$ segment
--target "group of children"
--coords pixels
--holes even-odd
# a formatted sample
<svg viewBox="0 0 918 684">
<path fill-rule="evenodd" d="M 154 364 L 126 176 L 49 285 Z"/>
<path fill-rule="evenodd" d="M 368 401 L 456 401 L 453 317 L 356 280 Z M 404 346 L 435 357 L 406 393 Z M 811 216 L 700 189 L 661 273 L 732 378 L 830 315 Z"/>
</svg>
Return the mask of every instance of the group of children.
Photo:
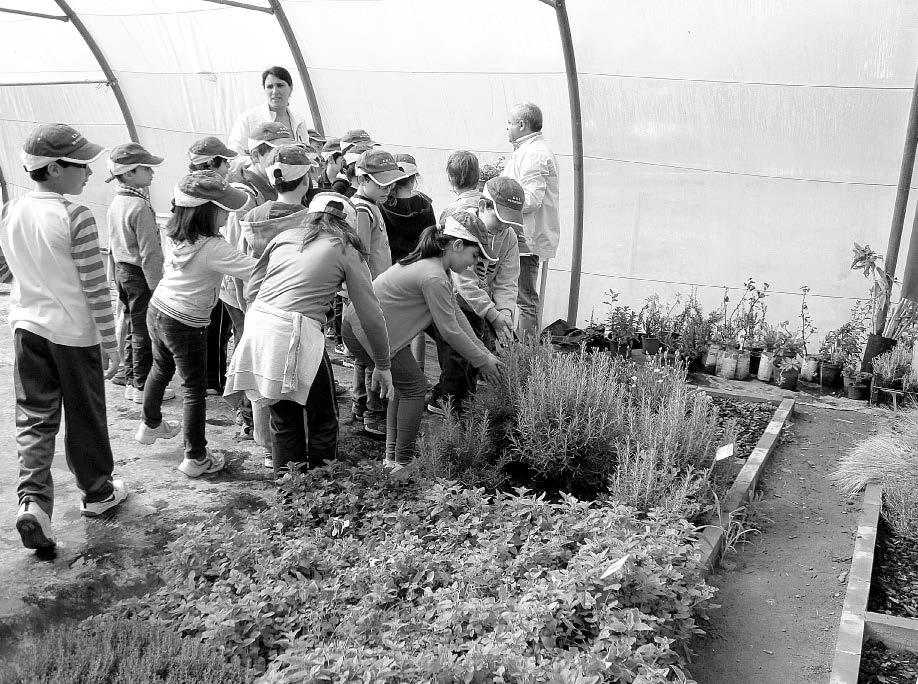
<svg viewBox="0 0 918 684">
<path fill-rule="evenodd" d="M 480 378 L 496 382 L 501 368 L 494 343 L 512 341 L 519 266 L 517 236 L 522 227 L 523 190 L 516 181 L 498 176 L 480 187 L 478 161 L 471 152 L 459 151 L 450 156 L 446 171 L 458 198 L 436 217 L 430 199 L 416 190 L 419 169 L 413 156 L 389 154 L 359 128 L 340 137 L 300 143 L 282 123 L 265 122 L 252 133 L 243 156 L 212 136 L 197 141 L 188 149 L 189 169 L 173 189 L 171 218 L 161 232 L 148 197 L 155 168 L 165 161 L 132 142 L 110 152 L 107 167 L 117 191 L 107 214 L 113 272 L 107 276 L 92 213 L 64 196 L 80 194 L 92 172 L 88 166 L 105 152 L 66 124 L 40 125 L 25 142 L 21 157 L 36 189 L 4 206 L 0 227 L 0 280 L 13 283 L 9 317 L 14 331 L 17 440 L 20 466 L 18 529 L 26 548 L 53 548 L 51 459 L 64 405 L 66 459 L 83 493 L 82 515 L 98 516 L 127 498 L 125 483 L 113 478 L 103 382 L 122 367 L 126 399 L 143 405 L 135 440 L 144 445 L 183 434 L 185 451 L 178 469 L 190 478 L 220 471 L 224 457 L 207 449 L 205 422 L 215 311 L 225 312 L 231 322 L 235 349 L 225 371 L 224 397 L 235 407 L 240 428 L 266 449 L 266 463 L 276 474 L 298 462 L 312 468 L 336 457 L 338 434 L 337 387 L 325 341 L 328 323 L 353 360 L 352 413 L 368 434 L 385 438 L 385 465 L 395 473 L 412 462 L 423 411 L 443 414 L 449 403 L 458 411 Z M 431 391 L 423 370 L 424 334 L 435 338 L 441 367 L 440 380 Z M 182 379 L 182 422 L 163 419 L 161 404 L 175 395 L 168 385 L 177 369 Z M 109 276 L 116 284 L 126 329 L 120 346 L 109 291 Z"/>
</svg>

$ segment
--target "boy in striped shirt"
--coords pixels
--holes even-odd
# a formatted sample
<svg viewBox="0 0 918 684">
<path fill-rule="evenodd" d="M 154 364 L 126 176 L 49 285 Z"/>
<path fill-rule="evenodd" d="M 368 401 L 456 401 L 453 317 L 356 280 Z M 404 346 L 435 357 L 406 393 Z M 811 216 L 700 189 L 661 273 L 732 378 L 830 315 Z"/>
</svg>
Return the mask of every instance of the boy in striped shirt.
<svg viewBox="0 0 918 684">
<path fill-rule="evenodd" d="M 92 518 L 120 504 L 128 496 L 123 481 L 112 479 L 113 459 L 108 432 L 103 376 L 112 378 L 120 363 L 110 296 L 94 218 L 88 209 L 63 197 L 81 194 L 92 172 L 88 166 L 106 151 L 64 124 L 45 124 L 34 129 L 25 142 L 20 157 L 36 188 L 4 206 L 0 220 L 0 282 L 12 282 L 9 317 L 14 336 L 17 446 L 20 468 L 17 525 L 24 547 L 43 551 L 54 546 L 50 520 L 53 512 L 52 459 L 64 407 L 66 460 L 83 494 L 80 513 Z"/>
</svg>

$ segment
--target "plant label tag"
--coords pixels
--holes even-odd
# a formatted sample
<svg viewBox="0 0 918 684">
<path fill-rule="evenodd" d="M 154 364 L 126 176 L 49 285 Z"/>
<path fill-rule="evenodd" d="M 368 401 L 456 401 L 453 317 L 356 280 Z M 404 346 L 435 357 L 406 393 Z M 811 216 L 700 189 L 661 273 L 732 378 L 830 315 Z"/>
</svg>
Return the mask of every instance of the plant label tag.
<svg viewBox="0 0 918 684">
<path fill-rule="evenodd" d="M 718 448 L 715 454 L 714 461 L 715 462 L 721 461 L 734 455 L 734 442 L 729 444 L 725 445 Z"/>
</svg>

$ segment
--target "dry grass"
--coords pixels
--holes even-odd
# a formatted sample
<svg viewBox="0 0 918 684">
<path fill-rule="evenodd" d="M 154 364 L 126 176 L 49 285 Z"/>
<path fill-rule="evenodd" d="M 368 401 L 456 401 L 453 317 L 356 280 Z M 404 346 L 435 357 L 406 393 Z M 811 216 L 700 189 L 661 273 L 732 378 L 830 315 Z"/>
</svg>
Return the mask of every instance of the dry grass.
<svg viewBox="0 0 918 684">
<path fill-rule="evenodd" d="M 832 477 L 843 494 L 850 498 L 855 497 L 868 483 L 878 483 L 883 486 L 884 494 L 883 514 L 897 535 L 918 539 L 918 410 L 902 411 L 879 430 L 877 434 L 864 439 L 842 458 Z"/>
</svg>

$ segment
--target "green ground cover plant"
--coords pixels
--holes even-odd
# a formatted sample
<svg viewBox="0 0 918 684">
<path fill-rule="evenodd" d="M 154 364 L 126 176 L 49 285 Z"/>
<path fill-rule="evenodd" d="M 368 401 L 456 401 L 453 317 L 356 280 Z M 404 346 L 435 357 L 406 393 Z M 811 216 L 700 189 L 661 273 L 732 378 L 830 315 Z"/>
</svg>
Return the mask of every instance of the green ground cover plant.
<svg viewBox="0 0 918 684">
<path fill-rule="evenodd" d="M 125 619 L 109 619 L 101 622 L 90 620 L 78 625 L 55 626 L 43 634 L 40 639 L 29 641 L 7 662 L 0 666 L 0 680 L 6 684 L 131 684 L 139 682 L 147 684 L 199 684 L 203 682 L 218 682 L 222 684 L 245 684 L 254 680 L 255 672 L 236 663 L 228 663 L 222 653 L 212 644 L 203 644 L 200 639 L 183 638 L 162 623 Z"/>
<path fill-rule="evenodd" d="M 163 588 L 147 596 L 124 601 L 113 610 L 115 617 L 159 621 L 173 631 L 223 650 L 225 657 L 266 670 L 261 682 L 521 682 L 642 683 L 687 681 L 682 669 L 685 645 L 715 591 L 703 582 L 695 527 L 668 511 L 657 509 L 642 513 L 618 503 L 581 501 L 566 495 L 553 499 L 524 490 L 491 493 L 445 481 L 391 480 L 376 465 L 351 466 L 339 463 L 315 471 L 289 474 L 281 483 L 277 504 L 239 523 L 218 519 L 188 526 L 168 551 Z"/>
<path fill-rule="evenodd" d="M 421 440 L 421 467 L 428 476 L 455 479 L 467 485 L 494 488 L 523 485 L 551 493 L 570 492 L 585 498 L 607 497 L 643 511 L 662 505 L 691 519 L 711 502 L 710 484 L 715 473 L 713 456 L 717 445 L 717 408 L 707 394 L 688 385 L 684 367 L 655 364 L 638 365 L 608 354 L 558 353 L 545 346 L 513 346 L 504 353 L 507 372 L 499 386 L 483 386 L 464 408 L 463 416 L 448 415 L 441 430 Z M 730 442 L 730 433 L 719 441 Z"/>
</svg>

